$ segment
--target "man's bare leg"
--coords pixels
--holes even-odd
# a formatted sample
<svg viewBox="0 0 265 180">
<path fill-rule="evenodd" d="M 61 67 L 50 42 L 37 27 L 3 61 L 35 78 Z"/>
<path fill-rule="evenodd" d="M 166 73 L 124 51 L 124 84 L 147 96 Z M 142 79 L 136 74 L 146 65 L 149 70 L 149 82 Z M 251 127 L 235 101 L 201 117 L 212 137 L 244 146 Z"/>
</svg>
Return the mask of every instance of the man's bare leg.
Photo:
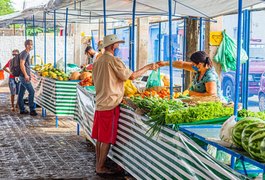
<svg viewBox="0 0 265 180">
<path fill-rule="evenodd" d="M 105 164 L 106 159 L 110 148 L 110 144 L 105 143 L 101 143 L 100 147 L 99 158 L 98 163 L 96 167 L 96 172 L 99 173 L 105 173 L 109 174 L 113 173 L 104 166 Z"/>
</svg>

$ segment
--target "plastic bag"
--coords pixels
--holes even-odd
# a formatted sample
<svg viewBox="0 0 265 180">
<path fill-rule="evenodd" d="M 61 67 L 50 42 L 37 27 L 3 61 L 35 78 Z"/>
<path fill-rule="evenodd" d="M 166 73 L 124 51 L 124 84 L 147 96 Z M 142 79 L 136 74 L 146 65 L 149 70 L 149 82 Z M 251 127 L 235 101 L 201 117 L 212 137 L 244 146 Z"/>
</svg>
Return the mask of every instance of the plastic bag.
<svg viewBox="0 0 265 180">
<path fill-rule="evenodd" d="M 235 118 L 235 116 L 232 116 L 224 122 L 220 131 L 220 135 L 219 136 L 221 140 L 229 143 L 233 144 L 232 136 L 232 132 L 233 128 L 234 127 L 236 123 Z"/>
<path fill-rule="evenodd" d="M 218 49 L 217 53 L 214 57 L 214 60 L 218 63 L 220 63 L 223 71 L 226 72 L 231 71 L 235 71 L 236 69 L 237 50 L 237 46 L 233 39 L 226 34 L 224 30 L 223 32 L 223 39 Z M 241 49 L 241 54 L 240 52 L 241 57 L 240 58 L 240 62 L 241 64 L 245 63 L 248 59 L 248 57 L 244 49 Z"/>
<path fill-rule="evenodd" d="M 159 68 L 156 72 L 156 70 L 153 70 L 148 78 L 146 86 L 146 88 L 156 87 L 157 86 L 161 86 L 160 70 Z"/>
</svg>

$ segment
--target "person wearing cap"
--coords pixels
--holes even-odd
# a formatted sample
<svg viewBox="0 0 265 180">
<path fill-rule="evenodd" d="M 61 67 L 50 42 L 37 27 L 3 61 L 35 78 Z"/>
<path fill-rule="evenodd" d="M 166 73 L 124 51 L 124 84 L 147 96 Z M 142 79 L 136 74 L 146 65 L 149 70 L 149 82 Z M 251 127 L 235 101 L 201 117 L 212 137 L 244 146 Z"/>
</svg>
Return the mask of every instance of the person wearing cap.
<svg viewBox="0 0 265 180">
<path fill-rule="evenodd" d="M 207 54 L 203 51 L 198 51 L 194 53 L 193 53 L 190 58 L 191 62 L 178 61 L 174 61 L 173 63 L 173 67 L 186 70 L 188 71 L 195 72 L 195 75 L 192 81 L 189 91 L 189 95 L 192 96 L 215 96 L 220 98 L 223 99 L 222 93 L 221 92 L 221 88 L 219 79 L 211 60 Z M 170 62 L 167 62 L 161 61 L 157 63 L 160 67 L 163 66 L 168 66 Z"/>
<path fill-rule="evenodd" d="M 14 77 L 10 71 L 10 63 L 12 59 L 11 58 L 3 68 L 3 70 L 7 72 L 8 74 L 9 72 L 9 79 L 8 84 L 9 82 L 9 87 L 11 95 L 11 101 L 12 111 L 15 111 L 15 102 L 14 104 L 15 99 L 15 95 L 18 95 L 19 89 L 19 85 L 20 83 L 16 80 L 18 79 Z M 14 57 L 19 55 L 19 51 L 18 49 L 14 49 L 12 52 L 12 56 Z M 16 107 L 18 107 L 18 104 L 16 104 Z"/>
<path fill-rule="evenodd" d="M 92 74 L 95 87 L 96 91 L 96 109 L 94 117 L 94 122 L 92 132 L 92 138 L 97 140 L 96 147 L 96 172 L 99 174 L 109 174 L 113 173 L 104 166 L 111 144 L 115 144 L 116 140 L 117 132 L 118 122 L 120 111 L 119 105 L 122 101 L 124 94 L 124 82 L 129 79 L 131 80 L 135 79 L 139 77 L 149 70 L 153 70 L 158 68 L 158 65 L 154 63 L 145 66 L 138 70 L 133 72 L 125 66 L 121 59 L 114 56 L 114 52 L 116 48 L 118 48 L 120 43 L 124 43 L 124 40 L 119 40 L 115 34 L 104 36 L 103 42 L 103 46 L 105 50 L 104 54 L 93 64 L 93 70 Z"/>
</svg>

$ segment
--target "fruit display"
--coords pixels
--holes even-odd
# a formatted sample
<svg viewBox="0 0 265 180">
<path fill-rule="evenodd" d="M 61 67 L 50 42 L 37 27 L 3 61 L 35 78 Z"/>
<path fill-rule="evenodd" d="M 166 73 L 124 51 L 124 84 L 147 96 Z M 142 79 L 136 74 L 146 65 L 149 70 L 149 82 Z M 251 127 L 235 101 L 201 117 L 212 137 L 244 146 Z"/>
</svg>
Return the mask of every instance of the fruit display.
<svg viewBox="0 0 265 180">
<path fill-rule="evenodd" d="M 93 86 L 92 73 L 88 72 L 83 72 L 79 75 L 79 79 L 81 80 L 79 83 L 79 85 L 84 86 Z M 76 75 L 77 76 L 78 76 L 77 72 Z"/>
<path fill-rule="evenodd" d="M 263 158 L 262 157 L 261 148 L 261 144 L 263 140 L 265 137 L 265 129 L 261 129 L 256 131 L 249 137 L 248 146 L 248 151 L 251 156 L 255 159 L 257 159 L 262 162 L 265 162 L 265 159 Z"/>
<path fill-rule="evenodd" d="M 239 147 L 241 147 L 250 154 L 251 157 L 261 162 L 265 162 L 265 122 L 259 118 L 253 117 L 247 117 L 238 121 L 235 125 L 232 132 L 232 138 L 234 143 Z M 258 114 L 261 115 L 261 114 L 262 113 Z"/>
<path fill-rule="evenodd" d="M 246 126 L 243 131 L 241 136 L 241 140 L 242 146 L 247 152 L 248 150 L 248 144 L 250 136 L 256 131 L 260 129 L 261 129 L 265 128 L 265 122 L 258 122 L 256 123 L 251 123 L 251 124 Z"/>
<path fill-rule="evenodd" d="M 261 121 L 259 118 L 248 117 L 243 119 L 242 119 L 236 123 L 236 124 L 233 129 L 232 133 L 232 137 L 233 141 L 236 145 L 240 147 L 242 146 L 241 137 L 243 131 L 245 127 L 249 125 L 254 122 Z"/>
<path fill-rule="evenodd" d="M 62 71 L 56 68 L 55 69 L 51 63 L 47 63 L 49 64 L 42 65 L 38 65 L 38 63 L 35 67 L 31 68 L 36 71 L 40 76 L 46 77 L 57 80 L 62 81 L 68 81 L 69 79 L 67 75 Z"/>
<path fill-rule="evenodd" d="M 87 78 L 92 78 L 92 73 L 88 72 L 82 72 L 79 77 L 80 80 L 83 80 Z"/>
<path fill-rule="evenodd" d="M 130 97 L 137 93 L 138 91 L 134 84 L 133 84 L 131 80 L 127 80 L 126 82 L 125 80 L 124 87 L 124 95 Z"/>
<path fill-rule="evenodd" d="M 69 79 L 72 80 L 79 80 L 80 79 L 80 75 L 82 75 L 78 72 L 72 72 L 70 75 Z"/>
</svg>

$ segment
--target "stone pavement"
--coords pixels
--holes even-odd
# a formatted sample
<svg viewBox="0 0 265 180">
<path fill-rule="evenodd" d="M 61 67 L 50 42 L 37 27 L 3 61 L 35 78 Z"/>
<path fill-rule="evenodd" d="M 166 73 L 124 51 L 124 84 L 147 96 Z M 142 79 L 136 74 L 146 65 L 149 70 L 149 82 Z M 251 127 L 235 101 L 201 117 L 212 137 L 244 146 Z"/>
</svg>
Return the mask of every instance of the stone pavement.
<svg viewBox="0 0 265 180">
<path fill-rule="evenodd" d="M 7 93 L 0 92 L 0 179 L 93 179 L 97 180 L 104 179 L 125 179 L 124 176 L 118 176 L 100 177 L 95 174 L 95 154 L 94 146 L 85 140 L 84 136 L 76 136 L 76 124 L 69 119 L 59 119 L 59 128 L 55 128 L 55 120 L 53 116 L 49 115 L 44 119 L 39 115 L 33 118 L 29 115 L 22 115 L 10 111 L 9 94 Z M 109 160 L 108 165 L 113 166 L 113 162 Z M 41 114 L 40 109 L 37 113 Z"/>
</svg>

